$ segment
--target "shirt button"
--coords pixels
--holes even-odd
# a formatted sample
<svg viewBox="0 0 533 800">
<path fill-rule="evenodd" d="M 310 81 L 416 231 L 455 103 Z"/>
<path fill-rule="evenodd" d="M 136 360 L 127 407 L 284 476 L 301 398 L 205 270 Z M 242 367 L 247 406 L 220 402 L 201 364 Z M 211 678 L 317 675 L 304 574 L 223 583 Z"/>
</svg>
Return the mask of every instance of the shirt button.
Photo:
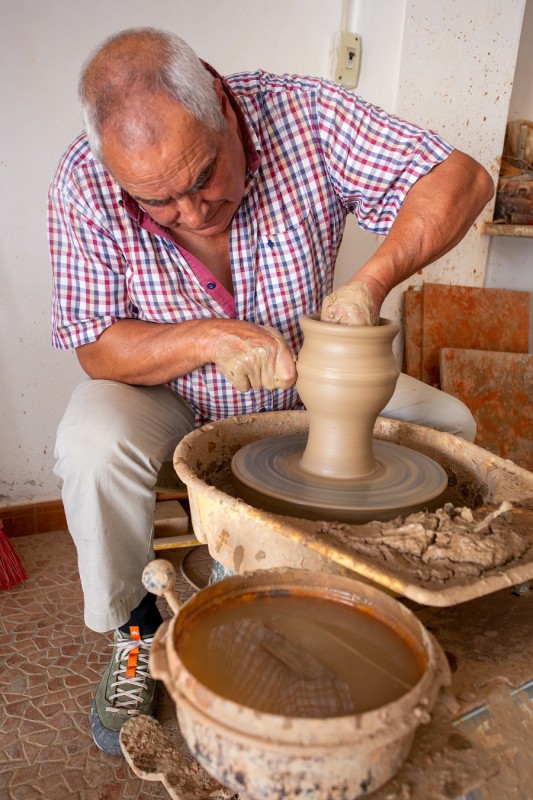
<svg viewBox="0 0 533 800">
<path fill-rule="evenodd" d="M 216 288 L 216 283 L 213 281 L 209 281 L 208 283 L 207 281 L 206 288 L 210 290 Z"/>
</svg>

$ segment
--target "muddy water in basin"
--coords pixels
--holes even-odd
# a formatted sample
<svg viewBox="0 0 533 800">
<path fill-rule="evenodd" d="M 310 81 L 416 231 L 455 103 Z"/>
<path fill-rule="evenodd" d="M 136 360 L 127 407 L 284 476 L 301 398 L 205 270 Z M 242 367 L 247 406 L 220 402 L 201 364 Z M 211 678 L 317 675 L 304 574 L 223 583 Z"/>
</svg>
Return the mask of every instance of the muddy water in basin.
<svg viewBox="0 0 533 800">
<path fill-rule="evenodd" d="M 237 598 L 193 620 L 178 638 L 177 648 L 185 667 L 200 681 L 218 694 L 240 704 L 268 713 L 299 717 L 326 717 L 358 714 L 378 708 L 398 699 L 413 687 L 421 677 L 424 665 L 402 637 L 370 613 L 332 602 L 310 598 L 264 596 L 253 599 Z"/>
</svg>

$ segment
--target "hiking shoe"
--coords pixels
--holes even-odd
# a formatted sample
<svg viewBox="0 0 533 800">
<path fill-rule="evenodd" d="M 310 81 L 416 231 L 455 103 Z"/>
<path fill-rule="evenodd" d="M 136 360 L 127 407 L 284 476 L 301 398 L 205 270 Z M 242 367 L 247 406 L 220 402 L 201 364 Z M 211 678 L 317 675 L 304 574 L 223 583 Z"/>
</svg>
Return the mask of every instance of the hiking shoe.
<svg viewBox="0 0 533 800">
<path fill-rule="evenodd" d="M 156 682 L 150 675 L 148 669 L 148 656 L 153 637 L 140 638 L 137 628 L 130 628 L 131 636 L 119 630 L 114 632 L 113 655 L 100 681 L 91 706 L 91 730 L 94 741 L 101 750 L 110 755 L 122 755 L 119 739 L 120 730 L 123 724 L 132 716 L 141 714 L 155 717 L 156 695 Z"/>
</svg>

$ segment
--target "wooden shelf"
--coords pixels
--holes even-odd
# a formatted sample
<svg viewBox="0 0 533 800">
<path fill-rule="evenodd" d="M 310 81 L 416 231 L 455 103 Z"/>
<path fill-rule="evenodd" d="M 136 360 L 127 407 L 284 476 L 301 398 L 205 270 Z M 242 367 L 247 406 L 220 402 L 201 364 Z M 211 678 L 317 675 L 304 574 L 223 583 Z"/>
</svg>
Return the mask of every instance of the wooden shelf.
<svg viewBox="0 0 533 800">
<path fill-rule="evenodd" d="M 533 238 L 533 225 L 512 225 L 496 223 L 483 223 L 482 233 L 489 235 L 496 236 L 526 237 Z"/>
</svg>

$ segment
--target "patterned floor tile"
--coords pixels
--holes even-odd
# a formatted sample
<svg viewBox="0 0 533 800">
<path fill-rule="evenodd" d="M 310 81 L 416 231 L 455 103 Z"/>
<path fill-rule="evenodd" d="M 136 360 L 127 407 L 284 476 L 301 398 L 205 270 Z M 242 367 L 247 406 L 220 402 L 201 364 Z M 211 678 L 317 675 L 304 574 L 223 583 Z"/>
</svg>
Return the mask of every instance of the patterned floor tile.
<svg viewBox="0 0 533 800">
<path fill-rule="evenodd" d="M 78 578 L 76 552 L 68 532 L 61 531 L 18 538 L 15 544 L 24 561 L 29 577 L 26 583 L 0 593 L 0 650 L 2 654 L 0 674 L 0 800 L 144 800 L 169 797 L 160 783 L 146 783 L 135 776 L 123 758 L 104 756 L 93 743 L 89 727 L 89 709 L 94 688 L 108 660 L 111 635 L 99 635 L 87 629 L 83 623 L 81 586 Z M 174 550 L 157 553 L 175 563 L 178 576 L 176 588 L 182 602 L 192 595 L 194 585 L 206 585 L 210 569 L 210 558 L 206 547 L 197 547 L 192 551 Z M 179 732 L 172 702 L 164 690 L 160 694 L 159 719 L 164 728 L 179 742 Z M 163 617 L 170 616 L 164 600 L 160 605 Z M 187 555 L 185 570 L 180 571 L 180 561 Z"/>
</svg>

